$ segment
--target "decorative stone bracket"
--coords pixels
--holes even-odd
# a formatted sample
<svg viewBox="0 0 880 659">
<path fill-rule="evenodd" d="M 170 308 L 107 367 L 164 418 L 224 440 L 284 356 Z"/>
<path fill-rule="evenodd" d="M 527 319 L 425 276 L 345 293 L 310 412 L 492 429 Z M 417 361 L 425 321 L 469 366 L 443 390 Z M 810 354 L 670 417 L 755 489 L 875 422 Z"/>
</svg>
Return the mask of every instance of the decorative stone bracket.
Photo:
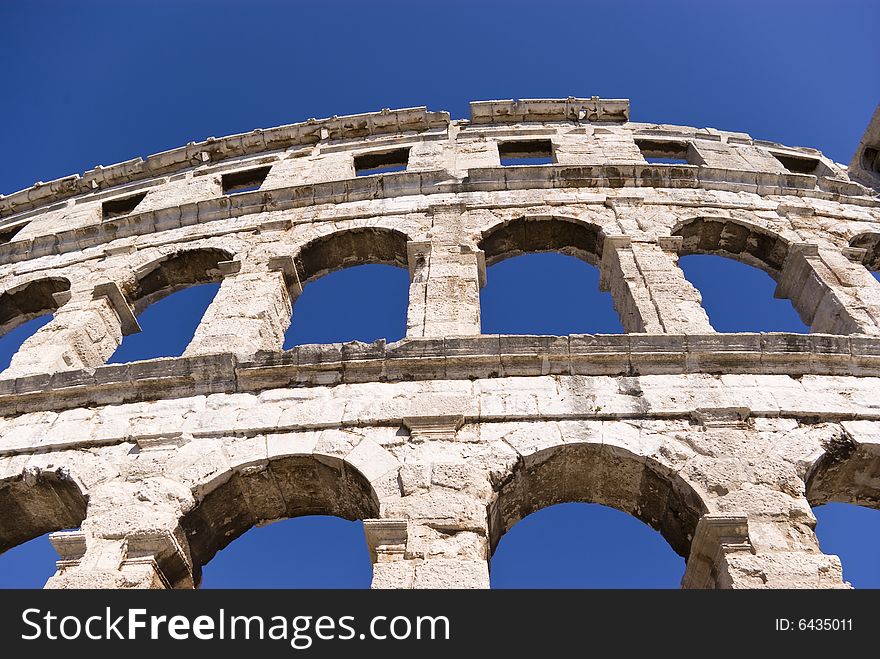
<svg viewBox="0 0 880 659">
<path fill-rule="evenodd" d="M 129 570 L 144 571 L 154 574 L 166 588 L 180 587 L 193 588 L 192 569 L 184 551 L 172 532 L 161 531 L 141 531 L 128 536 L 122 540 L 117 569 L 123 573 Z M 59 574 L 67 570 L 82 570 L 88 572 L 91 567 L 84 564 L 88 548 L 88 537 L 82 530 L 51 532 L 50 540 L 60 557 L 56 564 Z M 100 579 L 93 585 L 100 588 Z"/>
<path fill-rule="evenodd" d="M 119 287 L 115 282 L 106 282 L 97 285 L 94 289 L 92 298 L 97 299 L 105 296 L 119 318 L 120 324 L 124 336 L 141 332 L 141 328 L 132 310 Z"/>
<path fill-rule="evenodd" d="M 282 272 L 289 290 L 291 297 L 296 298 L 302 293 L 303 287 L 299 278 L 294 259 L 288 255 L 271 257 L 268 262 L 269 270 Z"/>
<path fill-rule="evenodd" d="M 185 553 L 172 533 L 165 531 L 156 532 L 140 532 L 126 538 L 120 569 L 124 570 L 126 566 L 147 565 L 153 568 L 169 588 L 181 583 L 185 586 L 192 587 L 193 583 L 192 571 Z"/>
<path fill-rule="evenodd" d="M 56 563 L 57 570 L 65 569 L 71 567 L 78 566 L 86 551 L 86 537 L 83 531 L 78 530 L 53 532 L 49 534 L 50 541 L 60 558 Z"/>
<path fill-rule="evenodd" d="M 239 260 L 231 260 L 229 261 L 222 261 L 218 262 L 217 266 L 223 277 L 236 274 L 241 271 L 242 262 Z"/>
<path fill-rule="evenodd" d="M 698 522 L 692 543 L 686 571 L 682 581 L 682 588 L 697 589 L 713 588 L 720 585 L 717 581 L 718 573 L 726 555 L 735 552 L 751 552 L 752 546 L 749 539 L 748 518 L 743 514 L 705 514 Z"/>
<path fill-rule="evenodd" d="M 141 453 L 151 451 L 174 450 L 192 441 L 192 435 L 181 432 L 169 432 L 157 434 L 139 435 L 134 438 Z"/>
<path fill-rule="evenodd" d="M 455 441 L 457 431 L 464 423 L 464 415 L 434 415 L 432 416 L 424 416 L 404 417 L 401 422 L 410 432 L 410 442 L 419 443 L 435 440 Z"/>
<path fill-rule="evenodd" d="M 691 413 L 691 417 L 702 426 L 704 430 L 712 428 L 721 428 L 744 429 L 748 427 L 748 419 L 751 413 L 750 408 L 744 406 L 740 407 L 704 408 L 698 408 Z"/>
<path fill-rule="evenodd" d="M 363 521 L 367 543 L 373 563 L 400 560 L 404 558 L 408 536 L 408 523 L 406 519 L 367 519 Z"/>
<path fill-rule="evenodd" d="M 842 255 L 851 262 L 859 264 L 864 264 L 866 260 L 868 252 L 868 249 L 855 247 L 845 247 L 841 249 Z"/>
</svg>

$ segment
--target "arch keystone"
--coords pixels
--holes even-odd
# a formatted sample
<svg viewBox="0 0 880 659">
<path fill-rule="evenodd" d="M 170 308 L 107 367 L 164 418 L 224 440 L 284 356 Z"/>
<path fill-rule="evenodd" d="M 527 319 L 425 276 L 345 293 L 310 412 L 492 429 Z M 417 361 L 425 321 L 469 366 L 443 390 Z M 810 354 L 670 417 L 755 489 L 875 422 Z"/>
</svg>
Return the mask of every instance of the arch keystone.
<svg viewBox="0 0 880 659">
<path fill-rule="evenodd" d="M 411 416 L 402 418 L 402 423 L 410 432 L 410 440 L 414 443 L 421 443 L 433 440 L 443 440 L 454 441 L 457 433 L 464 423 L 464 416 L 460 414 L 450 415 Z"/>
</svg>

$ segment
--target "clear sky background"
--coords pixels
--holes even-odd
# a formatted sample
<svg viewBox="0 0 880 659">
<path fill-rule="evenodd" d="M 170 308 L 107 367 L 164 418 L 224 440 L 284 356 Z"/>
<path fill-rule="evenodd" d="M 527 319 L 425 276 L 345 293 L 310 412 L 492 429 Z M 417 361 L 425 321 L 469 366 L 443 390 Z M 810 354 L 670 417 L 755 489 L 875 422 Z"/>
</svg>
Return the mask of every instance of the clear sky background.
<svg viewBox="0 0 880 659">
<path fill-rule="evenodd" d="M 609 2 L 341 2 L 88 2 L 6 2 L 0 3 L 0 70 L 5 89 L 0 105 L 0 194 L 84 170 L 162 151 L 193 141 L 318 117 L 422 105 L 466 118 L 469 100 L 585 96 L 630 98 L 632 120 L 746 131 L 756 138 L 818 148 L 837 161 L 847 164 L 878 100 L 880 3 L 867 1 Z M 566 504 L 541 511 L 521 521 L 502 540 L 491 565 L 495 587 L 676 587 L 685 565 L 656 532 L 626 514 L 596 505 Z M 360 523 L 313 516 L 250 530 L 205 567 L 204 587 L 241 586 L 367 587 L 371 570 Z M 608 295 L 598 293 L 596 269 L 570 257 L 540 254 L 508 260 L 491 267 L 481 298 L 484 332 L 560 334 L 621 331 Z M 404 336 L 407 273 L 387 266 L 364 266 L 338 272 L 308 285 L 297 303 L 286 345 Z M 680 260 L 686 276 L 701 290 L 710 319 L 719 331 L 806 331 L 788 301 L 773 299 L 774 282 L 764 272 L 718 257 L 690 256 Z M 842 556 L 845 577 L 858 587 L 880 587 L 880 512 L 837 504 L 816 509 L 822 550 Z M 145 332 L 128 337 L 112 362 L 180 354 L 217 287 L 208 285 L 180 292 L 147 309 L 139 319 Z M 55 555 L 44 537 L 0 555 L 0 587 L 39 587 L 52 572 Z M 0 368 L 6 364 L 17 345 L 46 318 L 33 321 L 0 339 Z"/>
</svg>

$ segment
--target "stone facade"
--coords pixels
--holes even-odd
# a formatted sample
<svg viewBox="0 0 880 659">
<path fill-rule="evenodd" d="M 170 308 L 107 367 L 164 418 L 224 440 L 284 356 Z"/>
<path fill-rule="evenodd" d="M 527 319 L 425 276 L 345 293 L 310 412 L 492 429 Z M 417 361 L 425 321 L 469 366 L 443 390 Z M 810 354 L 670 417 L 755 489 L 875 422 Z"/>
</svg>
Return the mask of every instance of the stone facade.
<svg viewBox="0 0 880 659">
<path fill-rule="evenodd" d="M 573 99 L 473 102 L 469 121 L 417 108 L 307 122 L 218 139 L 31 187 L 0 199 L 0 330 L 52 311 L 54 318 L 27 340 L 0 378 L 0 552 L 49 531 L 62 558 L 47 587 L 195 587 L 213 554 L 256 524 L 310 513 L 364 520 L 377 588 L 488 587 L 488 558 L 501 537 L 516 521 L 543 507 L 567 501 L 597 502 L 628 512 L 655 528 L 687 562 L 684 587 L 845 587 L 838 558 L 819 551 L 811 506 L 830 501 L 880 505 L 880 285 L 869 272 L 880 267 L 877 116 L 849 169 L 812 150 L 762 142 L 742 133 L 630 122 L 627 100 Z M 626 329 L 622 335 L 518 336 L 481 335 L 479 302 L 488 264 L 532 251 L 560 251 L 596 265 Z M 406 339 L 395 343 L 282 346 L 296 298 L 308 282 L 337 269 L 366 262 L 408 267 L 411 279 Z M 717 334 L 676 262 L 680 254 L 723 254 L 766 270 L 812 330 L 810 334 Z M 139 331 L 136 314 L 169 292 L 202 282 L 222 283 L 184 356 L 104 366 L 125 335 Z M 504 166 L 502 157 L 547 156 L 552 164 Z M 372 169 L 396 165 L 404 170 L 370 175 Z M 681 164 L 647 162 L 655 157 L 680 158 Z"/>
</svg>

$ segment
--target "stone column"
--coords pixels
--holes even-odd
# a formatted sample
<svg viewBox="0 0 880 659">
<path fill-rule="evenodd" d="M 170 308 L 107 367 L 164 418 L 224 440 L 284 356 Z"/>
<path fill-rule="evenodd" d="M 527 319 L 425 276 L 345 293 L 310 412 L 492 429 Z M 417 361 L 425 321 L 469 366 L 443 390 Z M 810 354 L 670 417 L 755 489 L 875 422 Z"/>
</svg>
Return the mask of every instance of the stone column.
<svg viewBox="0 0 880 659">
<path fill-rule="evenodd" d="M 24 342 L 12 359 L 9 368 L 3 372 L 3 377 L 7 378 L 102 366 L 121 344 L 123 335 L 139 332 L 140 328 L 134 315 L 116 283 L 103 283 L 91 289 L 81 289 L 72 292 L 70 300 L 63 304 L 54 314 L 53 319 Z"/>
<path fill-rule="evenodd" d="M 54 533 L 50 537 L 61 558 L 57 564 L 57 572 L 46 583 L 46 589 L 119 588 L 159 589 L 164 588 L 192 588 L 194 583 L 192 565 L 185 536 L 178 524 L 182 507 L 192 496 L 182 485 L 161 479 L 147 479 L 141 483 L 107 483 L 90 494 L 87 516 L 79 530 Z"/>
<path fill-rule="evenodd" d="M 248 359 L 260 350 L 277 351 L 282 349 L 286 330 L 291 322 L 292 298 L 302 292 L 291 257 L 281 257 L 269 260 L 269 266 L 255 271 L 240 272 L 242 262 L 234 261 L 220 263 L 221 269 L 225 275 L 216 296 L 207 309 L 190 343 L 184 352 L 184 356 L 233 352 L 241 359 Z"/>
<path fill-rule="evenodd" d="M 485 283 L 485 264 L 483 252 L 452 241 L 411 242 L 407 246 L 411 280 L 407 321 L 407 338 L 476 335 L 480 333 L 480 289 Z"/>
<path fill-rule="evenodd" d="M 779 444 L 777 431 L 792 428 L 789 424 L 751 417 L 748 407 L 699 409 L 692 418 L 700 424 L 680 437 L 700 452 L 681 469 L 681 476 L 701 489 L 708 510 L 697 523 L 682 584 L 686 588 L 845 588 L 839 558 L 822 553 L 814 532 L 816 521 L 805 495 L 805 486 L 799 465 L 805 455 L 798 450 L 786 452 Z"/>
<path fill-rule="evenodd" d="M 702 306 L 700 293 L 685 277 L 677 263 L 677 255 L 682 239 L 678 237 L 661 237 L 657 241 L 633 242 L 628 235 L 608 235 L 604 238 L 602 259 L 600 265 L 600 289 L 610 291 L 625 331 L 629 333 L 682 334 L 689 333 L 702 334 L 715 332 Z"/>
<path fill-rule="evenodd" d="M 704 515 L 698 523 L 682 584 L 682 588 L 728 588 L 733 589 L 782 588 L 831 589 L 849 587 L 843 580 L 841 563 L 837 556 L 822 554 L 810 524 L 796 521 L 784 514 L 769 516 L 758 513 L 722 513 Z"/>
<path fill-rule="evenodd" d="M 781 270 L 775 295 L 780 298 L 789 298 L 803 321 L 815 333 L 845 334 L 858 333 L 880 336 L 880 285 L 861 263 L 853 263 L 839 250 L 810 243 L 795 243 L 789 246 L 789 252 Z"/>
<path fill-rule="evenodd" d="M 364 528 L 373 563 L 373 589 L 453 588 L 481 589 L 489 587 L 489 552 L 487 502 L 493 492 L 487 475 L 479 466 L 463 460 L 449 461 L 412 458 L 399 469 L 398 476 L 402 497 L 382 505 L 383 519 L 364 520 Z M 404 417 L 403 422 L 410 432 L 409 445 L 414 448 L 434 442 L 452 444 L 463 421 L 462 415 Z M 430 451 L 416 451 L 410 454 L 433 455 Z M 451 450 L 446 459 L 457 453 Z"/>
<path fill-rule="evenodd" d="M 365 531 L 373 562 L 372 589 L 488 589 L 489 585 L 488 545 L 485 534 L 471 530 L 440 528 L 417 521 L 402 519 L 364 520 Z"/>
</svg>

